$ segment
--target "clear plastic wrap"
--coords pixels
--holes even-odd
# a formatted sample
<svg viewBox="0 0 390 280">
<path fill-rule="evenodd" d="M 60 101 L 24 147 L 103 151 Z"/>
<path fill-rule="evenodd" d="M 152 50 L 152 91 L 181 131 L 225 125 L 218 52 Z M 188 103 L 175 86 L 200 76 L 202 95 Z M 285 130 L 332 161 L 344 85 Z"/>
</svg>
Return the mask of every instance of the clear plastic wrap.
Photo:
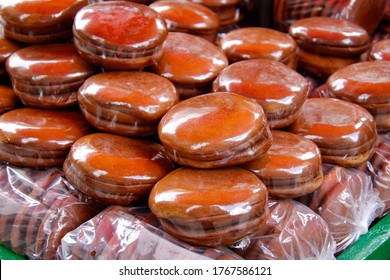
<svg viewBox="0 0 390 280">
<path fill-rule="evenodd" d="M 269 201 L 270 215 L 264 227 L 258 231 L 255 235 L 248 238 L 237 243 L 232 247 L 236 253 L 249 260 L 333 260 L 336 249 L 336 244 L 334 240 L 327 224 L 321 217 L 306 206 L 294 200 L 287 199 L 283 200 L 273 200 Z"/>
<path fill-rule="evenodd" d="M 379 196 L 385 204 L 385 208 L 382 216 L 383 216 L 390 212 L 390 134 L 385 134 L 379 136 L 379 142 L 374 154 L 367 164 L 367 168 L 373 180 L 374 188 L 379 191 Z"/>
<path fill-rule="evenodd" d="M 72 230 L 98 213 L 103 207 L 99 204 L 81 195 L 66 182 L 60 169 L 56 168 L 45 169 L 23 168 L 1 165 L 0 170 L 0 243 L 13 251 L 30 259 L 56 259 L 56 250 L 60 243 L 61 238 L 68 232 Z"/>
<path fill-rule="evenodd" d="M 150 216 L 150 212 L 145 208 L 135 209 L 118 206 L 110 206 L 93 218 L 83 224 L 63 237 L 61 244 L 57 251 L 58 259 L 75 260 L 187 260 L 227 259 L 234 260 L 242 259 L 240 257 L 225 247 L 212 248 L 196 247 L 191 246 L 175 238 L 158 228 L 156 219 Z M 140 214 L 140 209 L 145 212 Z M 152 224 L 145 221 L 153 221 Z"/>
<path fill-rule="evenodd" d="M 78 89 L 88 77 L 94 74 L 94 69 L 79 54 L 73 43 L 62 43 L 60 44 L 49 44 L 33 45 L 25 47 L 16 51 L 7 59 L 6 68 L 11 80 L 13 88 L 16 94 L 25 105 L 44 108 L 58 108 L 71 107 L 77 104 L 77 93 Z"/>
<path fill-rule="evenodd" d="M 162 16 L 150 7 L 142 4 L 138 4 L 131 1 L 104 1 L 90 4 L 82 8 L 76 15 L 74 19 L 73 32 L 74 43 L 82 57 L 92 64 L 108 70 L 122 70 L 141 69 L 155 63 L 160 57 L 162 53 L 162 46 L 167 36 L 168 32 L 166 25 Z"/>
<path fill-rule="evenodd" d="M 308 196 L 298 199 L 315 211 L 326 221 L 337 245 L 336 253 L 341 252 L 354 242 L 363 234 L 367 232 L 372 222 L 383 213 L 384 207 L 384 202 L 380 199 L 378 191 L 373 188 L 373 184 L 370 175 L 356 169 L 340 167 L 340 166 L 328 164 L 323 164 L 324 180 L 323 184 L 314 192 Z"/>
<path fill-rule="evenodd" d="M 99 130 L 116 134 L 132 137 L 142 137 L 157 134 L 157 130 L 158 122 L 167 111 L 175 104 L 179 102 L 179 96 L 174 85 L 167 79 L 159 75 L 143 71 L 117 71 L 111 72 L 101 73 L 88 78 L 78 90 L 78 101 L 81 111 L 87 120 Z"/>
</svg>

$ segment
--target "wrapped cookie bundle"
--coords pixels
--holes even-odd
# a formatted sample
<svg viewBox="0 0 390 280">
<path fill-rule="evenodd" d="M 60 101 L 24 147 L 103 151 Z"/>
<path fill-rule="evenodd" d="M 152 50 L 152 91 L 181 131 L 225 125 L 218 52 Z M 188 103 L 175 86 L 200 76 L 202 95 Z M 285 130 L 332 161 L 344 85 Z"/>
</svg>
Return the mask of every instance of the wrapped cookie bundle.
<svg viewBox="0 0 390 280">
<path fill-rule="evenodd" d="M 83 201 L 83 196 L 71 187 L 68 187 L 67 183 L 63 176 L 63 172 L 57 168 L 41 169 L 12 167 L 2 165 L 0 169 L 1 183 L 2 187 L 0 191 L 1 200 L 0 237 L 0 243 L 9 248 L 20 255 L 24 255 L 31 259 L 55 259 L 57 249 L 63 236 L 97 214 L 97 212 L 103 208 L 87 199 Z"/>
</svg>

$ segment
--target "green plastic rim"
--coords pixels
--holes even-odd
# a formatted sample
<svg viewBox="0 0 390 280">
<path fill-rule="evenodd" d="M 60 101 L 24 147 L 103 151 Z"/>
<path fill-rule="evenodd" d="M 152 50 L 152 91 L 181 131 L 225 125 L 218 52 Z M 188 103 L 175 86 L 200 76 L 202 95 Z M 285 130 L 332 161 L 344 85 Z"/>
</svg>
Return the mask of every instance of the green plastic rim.
<svg viewBox="0 0 390 280">
<path fill-rule="evenodd" d="M 390 260 L 390 215 L 388 214 L 379 220 L 375 225 L 370 228 L 368 232 L 360 237 L 357 241 L 352 244 L 336 258 L 339 260 Z"/>
<path fill-rule="evenodd" d="M 0 246 L 0 259 L 3 260 L 25 260 L 26 258 L 17 254 L 1 245 Z"/>
</svg>

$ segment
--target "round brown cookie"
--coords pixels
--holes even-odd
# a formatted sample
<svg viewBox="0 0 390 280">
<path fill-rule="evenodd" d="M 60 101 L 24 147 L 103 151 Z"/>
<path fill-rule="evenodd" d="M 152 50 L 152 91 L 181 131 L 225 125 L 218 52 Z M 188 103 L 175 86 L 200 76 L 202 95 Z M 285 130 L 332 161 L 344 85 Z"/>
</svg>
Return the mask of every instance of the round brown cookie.
<svg viewBox="0 0 390 280">
<path fill-rule="evenodd" d="M 234 167 L 215 169 L 199 169 L 182 167 L 170 173 L 160 180 L 153 188 L 149 198 L 149 207 L 154 215 L 159 219 L 164 230 L 176 237 L 194 245 L 207 246 L 230 245 L 251 233 L 265 222 L 268 212 L 267 205 L 268 193 L 263 183 L 251 172 L 242 168 Z"/>
<path fill-rule="evenodd" d="M 122 1 L 110 2 L 93 3 L 81 9 L 76 15 L 74 20 L 73 31 L 75 44 L 81 55 L 92 64 L 111 70 L 120 70 L 141 69 L 154 63 L 161 56 L 162 45 L 166 38 L 168 32 L 166 25 L 162 16 L 154 10 L 148 6 L 135 3 Z"/>
<path fill-rule="evenodd" d="M 214 44 L 207 40 L 198 36 L 181 32 L 170 32 L 165 40 L 161 57 L 152 67 L 152 71 L 170 80 L 176 86 L 180 99 L 185 99 L 199 95 L 202 90 L 206 90 L 201 93 L 207 93 L 213 81 L 224 68 L 228 66 L 228 59 L 221 49 Z M 192 91 L 198 95 L 188 96 Z"/>
<path fill-rule="evenodd" d="M 346 167 L 352 167 L 357 166 L 368 160 L 374 150 L 377 137 L 377 133 L 375 121 L 372 115 L 364 108 L 356 104 L 343 100 L 331 98 L 311 98 L 306 101 L 303 106 L 297 121 L 288 128 L 288 131 L 305 137 L 313 141 L 320 149 L 323 162 L 334 163 Z"/>
<path fill-rule="evenodd" d="M 88 4 L 88 0 L 68 0 L 59 2 L 47 1 L 12 1 L 3 5 L 0 10 L 0 14 L 3 18 L 4 30 L 5 35 L 12 39 L 30 44 L 39 44 L 52 42 L 65 41 L 71 39 L 72 35 L 72 25 L 74 16 L 80 8 Z"/>
<path fill-rule="evenodd" d="M 271 133 L 262 107 L 254 100 L 234 93 L 224 92 L 216 92 L 194 97 L 180 102 L 165 114 L 159 125 L 158 135 L 168 155 L 175 163 L 200 168 L 215 168 L 234 165 L 246 162 L 265 153 L 271 144 Z"/>
<path fill-rule="evenodd" d="M 66 43 L 60 44 L 53 44 L 33 45 L 20 49 L 12 54 L 7 60 L 6 67 L 10 77 L 14 91 L 24 104 L 35 107 L 54 108 L 70 107 L 77 103 L 77 90 L 86 79 L 94 73 L 94 68 L 81 58 L 74 44 Z"/>
<path fill-rule="evenodd" d="M 220 21 L 218 15 L 208 7 L 199 3 L 188 1 L 155 1 L 148 6 L 160 13 L 163 17 L 167 25 L 167 29 L 171 32 L 182 32 L 192 34 L 206 39 L 214 43 L 217 37 L 217 32 L 220 27 Z"/>
<path fill-rule="evenodd" d="M 268 59 L 250 59 L 248 60 L 236 62 L 222 70 L 213 83 L 213 92 L 233 92 L 255 100 L 261 105 L 267 118 L 267 121 L 271 129 L 286 127 L 296 120 L 299 111 L 304 102 L 307 98 L 309 91 L 309 85 L 305 78 L 295 71 L 279 62 Z"/>
<path fill-rule="evenodd" d="M 321 166 L 321 154 L 319 149 L 315 143 L 310 140 L 298 135 L 284 131 L 272 130 L 272 137 L 273 141 L 269 150 L 262 156 L 252 161 L 243 164 L 241 167 L 248 169 L 257 175 L 267 187 L 270 196 L 280 198 L 292 198 L 301 196 L 312 192 L 321 185 L 323 178 Z"/>
<path fill-rule="evenodd" d="M 308 17 L 296 21 L 291 24 L 289 28 L 289 33 L 295 40 L 299 47 L 313 53 L 324 55 L 340 57 L 356 57 L 369 48 L 369 36 L 366 30 L 354 23 L 341 19 L 326 17 Z"/>
<path fill-rule="evenodd" d="M 145 136 L 157 133 L 157 127 L 158 123 L 164 114 L 175 104 L 179 102 L 179 97 L 175 87 L 169 80 L 156 74 L 139 71 L 128 71 L 126 72 L 111 72 L 103 73 L 90 77 L 79 90 L 78 99 L 81 110 L 90 123 L 100 130 L 122 135 L 127 136 Z"/>
<path fill-rule="evenodd" d="M 92 131 L 92 127 L 84 118 L 80 112 L 64 110 L 49 110 L 33 108 L 19 108 L 5 113 L 0 116 L 0 159 L 7 162 L 20 166 L 47 167 L 54 167 L 61 166 L 65 157 L 74 141 Z"/>
<path fill-rule="evenodd" d="M 230 31 L 218 41 L 218 45 L 224 52 L 231 63 L 243 60 L 252 59 L 269 59 L 274 61 L 278 61 L 287 65 L 293 69 L 296 67 L 297 46 L 295 41 L 287 34 L 273 29 L 260 27 L 242 27 Z"/>
<path fill-rule="evenodd" d="M 78 189 L 93 198 L 104 203 L 126 205 L 132 205 L 146 199 L 151 189 L 155 183 L 174 168 L 173 164 L 165 154 L 162 146 L 154 142 L 132 139 L 117 135 L 105 133 L 94 133 L 81 138 L 74 143 L 68 156 L 63 166 L 65 175 L 70 182 Z M 87 154 L 83 151 L 89 150 Z"/>
</svg>

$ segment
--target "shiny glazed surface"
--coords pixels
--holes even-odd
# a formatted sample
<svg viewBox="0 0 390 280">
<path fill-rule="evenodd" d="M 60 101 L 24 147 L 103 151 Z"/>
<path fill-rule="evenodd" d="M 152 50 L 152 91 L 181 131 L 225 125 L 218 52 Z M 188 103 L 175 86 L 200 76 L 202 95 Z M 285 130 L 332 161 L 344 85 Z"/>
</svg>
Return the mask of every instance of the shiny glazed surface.
<svg viewBox="0 0 390 280">
<path fill-rule="evenodd" d="M 371 143 L 376 137 L 376 130 L 375 121 L 372 115 L 362 107 L 353 103 L 342 100 L 330 98 L 313 98 L 307 100 L 303 106 L 299 117 L 296 122 L 289 127 L 289 131 L 304 136 L 313 141 L 318 145 L 322 152 L 327 149 L 333 150 L 346 149 L 346 154 L 354 154 L 348 151 L 349 148 L 359 147 L 367 143 Z"/>
<path fill-rule="evenodd" d="M 282 61 L 290 56 L 296 56 L 297 46 L 294 40 L 287 34 L 272 29 L 259 27 L 246 27 L 232 30 L 219 40 L 218 44 L 224 52 L 231 62 L 247 59 L 257 59 L 255 58 L 269 59 L 284 62 Z"/>
<path fill-rule="evenodd" d="M 162 147 L 156 143 L 140 140 L 133 139 L 116 135 L 104 133 L 93 133 L 79 139 L 73 145 L 69 154 L 69 161 L 78 169 L 82 170 L 83 174 L 96 179 L 96 180 L 121 184 L 148 184 L 156 182 L 166 174 L 173 170 L 173 165 L 162 151 Z"/>
<path fill-rule="evenodd" d="M 130 2 L 120 1 L 104 2 L 91 4 L 81 9 L 75 17 L 73 29 L 78 35 L 98 45 L 115 48 L 122 46 L 128 50 L 150 49 L 160 45 L 165 40 L 167 33 L 166 25 L 161 15 L 147 6 Z"/>
<path fill-rule="evenodd" d="M 267 180 L 271 183 L 275 180 L 275 185 L 278 180 L 289 179 L 296 180 L 297 183 L 303 182 L 307 180 L 307 177 L 314 177 L 321 172 L 321 154 L 319 149 L 314 142 L 303 137 L 289 132 L 274 130 L 272 130 L 273 141 L 269 150 L 262 156 L 250 162 L 243 164 L 243 166 L 256 174 L 259 178 Z"/>
<path fill-rule="evenodd" d="M 327 86 L 332 96 L 359 104 L 374 113 L 382 111 L 390 112 L 390 61 L 367 61 L 353 64 L 343 68 L 332 74 L 327 81 Z"/>
<path fill-rule="evenodd" d="M 343 46 L 347 47 L 360 46 L 368 43 L 368 34 L 363 28 L 356 24 L 344 20 L 326 17 L 310 17 L 293 22 L 289 29 L 289 33 L 294 39 L 312 43 L 315 44 L 325 44 L 335 46 Z"/>
<path fill-rule="evenodd" d="M 173 151 L 185 152 L 187 154 L 193 154 L 217 155 L 225 152 L 229 149 L 234 149 L 240 144 L 245 143 L 258 133 L 262 131 L 267 125 L 264 113 L 260 105 L 252 100 L 237 94 L 220 92 L 218 93 L 210 93 L 185 100 L 180 102 L 164 115 L 159 125 L 159 137 L 163 144 L 168 146 Z"/>
<path fill-rule="evenodd" d="M 160 58 L 154 66 L 152 71 L 169 79 L 173 82 L 182 83 L 196 83 L 212 82 L 220 72 L 223 69 L 229 64 L 226 56 L 219 48 L 209 41 L 203 38 L 193 35 L 180 32 L 170 32 L 165 41 L 163 47 L 163 52 Z"/>
<path fill-rule="evenodd" d="M 149 198 L 149 206 L 152 212 L 159 218 L 195 218 L 210 217 L 221 215 L 230 215 L 234 216 L 250 212 L 252 208 L 251 205 L 259 203 L 265 207 L 268 197 L 267 191 L 264 184 L 250 171 L 237 167 L 208 170 L 204 170 L 182 167 L 170 173 L 158 182 L 153 188 Z"/>
<path fill-rule="evenodd" d="M 69 20 L 70 24 L 78 9 L 88 4 L 88 0 L 62 0 L 61 1 L 55 0 L 31 0 L 27 1 L 23 0 L 12 0 L 0 9 L 0 14 L 9 25 L 31 28 L 42 28 L 47 26 L 51 26 L 62 20 Z"/>
<path fill-rule="evenodd" d="M 55 44 L 33 45 L 26 47 L 15 52 L 11 55 L 7 61 L 6 67 L 11 79 L 16 79 L 23 83 L 32 84 L 43 84 L 47 85 L 64 83 L 68 82 L 79 81 L 92 75 L 94 70 L 91 65 L 81 58 L 77 51 L 76 47 L 72 44 L 66 44 Z"/>
<path fill-rule="evenodd" d="M 152 73 L 139 71 L 125 71 L 121 72 L 108 72 L 95 75 L 87 79 L 79 90 L 79 102 L 83 103 L 84 100 L 99 107 L 106 108 L 112 110 L 117 110 L 124 113 L 135 115 L 146 120 L 155 121 L 161 118 L 174 104 L 178 103 L 178 94 L 173 84 L 168 79 Z"/>
<path fill-rule="evenodd" d="M 274 121 L 286 118 L 296 113 L 300 108 L 306 99 L 309 91 L 309 85 L 305 78 L 297 72 L 279 62 L 265 59 L 252 59 L 244 61 L 236 62 L 223 69 L 217 78 L 213 81 L 213 91 L 228 92 L 233 92 L 255 100 L 261 105 L 271 126 Z M 292 117 L 291 119 L 282 125 L 286 126 L 294 121 Z"/>
<path fill-rule="evenodd" d="M 190 32 L 192 30 L 214 30 L 216 31 L 219 27 L 219 19 L 217 15 L 211 10 L 205 6 L 195 2 L 187 1 L 156 1 L 148 6 L 160 13 L 166 21 L 168 29 L 172 31 L 186 30 Z"/>
<path fill-rule="evenodd" d="M 34 147 L 61 150 L 68 149 L 78 139 L 91 131 L 91 126 L 86 122 L 81 113 L 71 111 L 49 110 L 30 108 L 21 108 L 7 112 L 0 116 L 0 139 L 3 144 L 13 144 L 20 145 L 24 147 Z"/>
</svg>

